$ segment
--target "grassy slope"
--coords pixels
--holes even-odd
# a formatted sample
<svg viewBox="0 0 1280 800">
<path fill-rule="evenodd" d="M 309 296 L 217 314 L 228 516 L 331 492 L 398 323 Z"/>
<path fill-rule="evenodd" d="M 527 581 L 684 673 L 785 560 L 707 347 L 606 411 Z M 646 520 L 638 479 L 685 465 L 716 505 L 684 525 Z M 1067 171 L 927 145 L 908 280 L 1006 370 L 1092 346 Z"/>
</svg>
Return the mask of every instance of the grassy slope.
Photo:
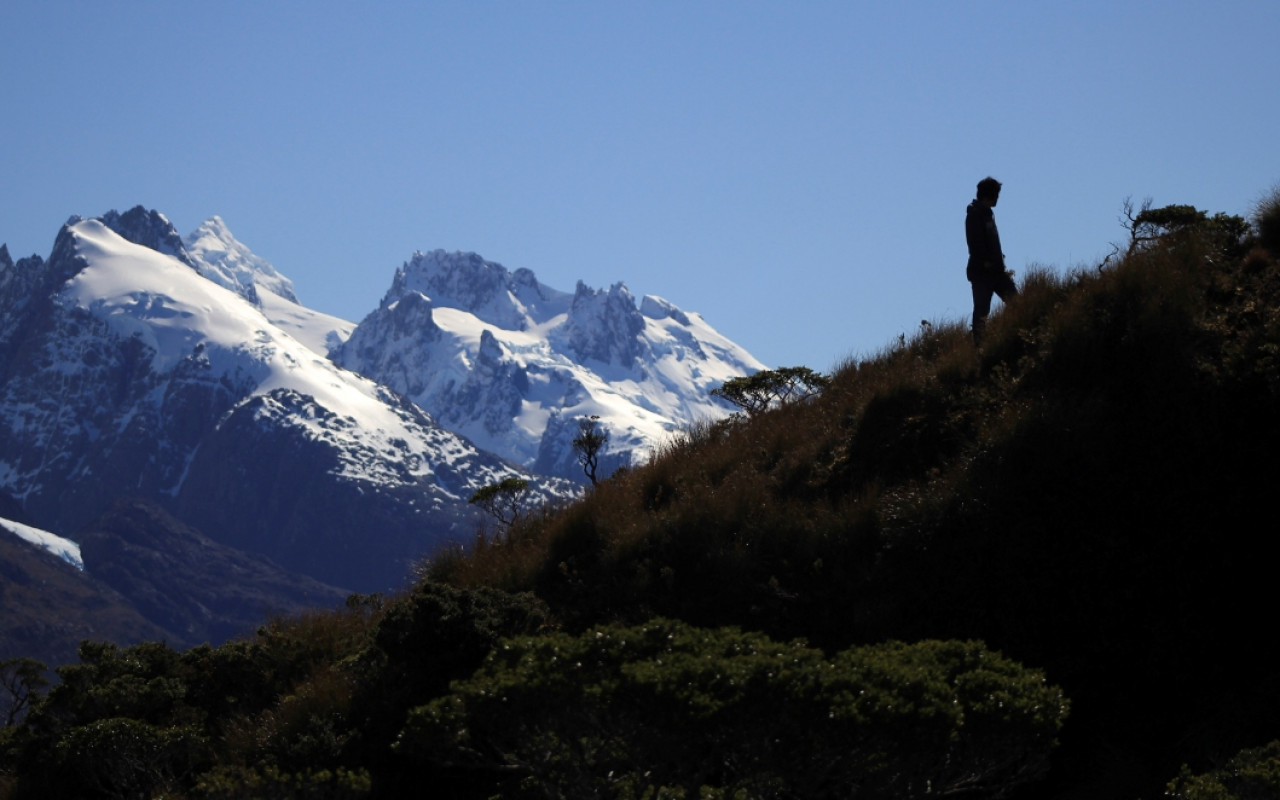
<svg viewBox="0 0 1280 800">
<path fill-rule="evenodd" d="M 635 621 L 658 613 L 704 625 L 738 624 L 780 637 L 803 636 L 828 650 L 885 639 L 980 638 L 1021 662 L 1045 668 L 1074 701 L 1054 781 L 1061 787 L 1120 797 L 1153 792 L 1185 762 L 1203 764 L 1280 735 L 1280 676 L 1263 651 L 1271 597 L 1266 541 L 1277 469 L 1280 321 L 1280 265 L 1259 250 L 1244 258 L 1201 236 L 1174 236 L 1101 272 L 1029 275 L 1020 298 L 993 322 L 980 352 L 957 326 L 938 325 L 872 359 L 842 366 L 820 400 L 777 410 L 730 429 L 702 429 L 670 445 L 651 464 L 604 482 L 586 501 L 516 526 L 504 538 L 435 562 L 432 577 L 459 585 L 535 591 L 570 629 L 601 621 Z"/>
</svg>

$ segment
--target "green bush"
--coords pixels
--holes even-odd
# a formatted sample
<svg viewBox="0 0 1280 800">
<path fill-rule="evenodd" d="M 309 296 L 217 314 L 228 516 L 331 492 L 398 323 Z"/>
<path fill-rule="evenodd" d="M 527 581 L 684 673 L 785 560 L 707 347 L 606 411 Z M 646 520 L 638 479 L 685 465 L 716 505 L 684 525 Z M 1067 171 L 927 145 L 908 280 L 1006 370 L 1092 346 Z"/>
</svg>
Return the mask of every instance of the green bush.
<svg viewBox="0 0 1280 800">
<path fill-rule="evenodd" d="M 61 736 L 52 749 L 39 754 L 39 772 L 44 779 L 36 783 L 25 781 L 22 789 L 33 790 L 29 796 L 134 798 L 154 796 L 158 791 L 174 789 L 180 781 L 207 763 L 210 757 L 208 742 L 195 726 L 155 726 L 133 719 L 113 717 L 74 727 Z"/>
<path fill-rule="evenodd" d="M 1137 214 L 1133 214 L 1132 205 L 1126 200 L 1124 213 L 1131 238 L 1128 255 L 1146 250 L 1184 246 L 1198 237 L 1202 243 L 1231 258 L 1242 256 L 1249 231 L 1249 224 L 1241 217 L 1220 212 L 1211 217 L 1207 213 L 1189 205 L 1171 205 L 1153 209 L 1148 198 Z"/>
<path fill-rule="evenodd" d="M 58 668 L 60 682 L 33 706 L 25 720 L 0 743 L 0 760 L 19 778 L 13 797 L 142 797 L 172 786 L 208 762 L 212 755 L 202 727 L 203 714 L 186 702 L 180 655 L 163 644 L 148 643 L 122 649 L 110 644 L 85 642 L 80 647 L 80 663 Z"/>
<path fill-rule="evenodd" d="M 357 686 L 352 702 L 352 725 L 359 733 L 348 750 L 348 765 L 369 768 L 379 797 L 411 796 L 424 778 L 423 766 L 394 756 L 389 748 L 404 724 L 408 710 L 447 693 L 450 682 L 471 675 L 501 638 L 534 633 L 548 624 L 546 607 L 530 595 L 513 595 L 494 589 L 462 590 L 427 581 L 389 605 L 373 631 L 372 643 L 346 665 Z M 441 778 L 431 778 L 439 791 L 448 793 Z"/>
<path fill-rule="evenodd" d="M 223 766 L 201 776 L 192 795 L 200 800 L 231 800 L 235 798 L 252 798 L 260 800 L 356 800 L 369 796 L 372 786 L 370 776 L 363 770 L 352 771 L 340 768 L 333 770 L 306 770 L 296 773 L 288 773 L 269 765 L 259 768 Z"/>
<path fill-rule="evenodd" d="M 67 728 L 53 742 L 41 741 L 29 731 L 19 731 L 13 742 L 23 756 L 18 760 L 20 780 L 12 791 L 14 799 L 21 797 L 149 797 L 176 789 L 184 779 L 209 764 L 211 756 L 209 742 L 197 727 L 184 724 L 161 726 L 123 717 L 109 717 Z"/>
<path fill-rule="evenodd" d="M 1182 776 L 1170 783 L 1165 796 L 1174 800 L 1280 800 L 1280 741 L 1274 741 L 1262 747 L 1243 751 L 1231 759 L 1223 768 L 1200 775 L 1194 775 L 1184 767 Z"/>
<path fill-rule="evenodd" d="M 655 620 L 639 627 L 598 627 L 578 636 L 561 634 L 505 640 L 471 679 L 455 683 L 450 695 L 413 710 L 397 747 L 408 756 L 494 775 L 485 793 L 498 789 L 504 797 L 596 796 L 625 798 L 726 796 L 763 797 L 917 797 L 959 790 L 1004 790 L 1041 773 L 1066 712 L 1066 700 L 1042 676 L 972 642 L 895 643 L 850 649 L 829 659 L 800 640 L 784 643 L 733 628 L 700 629 L 675 621 Z"/>
<path fill-rule="evenodd" d="M 536 600 L 491 589 L 467 591 L 424 582 L 412 592 L 386 603 L 379 598 L 351 598 L 345 610 L 272 620 L 247 640 L 177 652 L 158 642 L 123 648 L 104 643 L 83 643 L 79 663 L 58 668 L 60 682 L 36 702 L 22 720 L 0 729 L 0 784 L 5 800 L 52 797 L 143 797 L 161 794 L 196 797 L 345 798 L 369 795 L 406 796 L 423 777 L 420 766 L 393 758 L 389 746 L 403 726 L 407 710 L 446 693 L 451 680 L 471 675 L 501 637 L 533 633 L 547 624 L 547 610 Z"/>
</svg>

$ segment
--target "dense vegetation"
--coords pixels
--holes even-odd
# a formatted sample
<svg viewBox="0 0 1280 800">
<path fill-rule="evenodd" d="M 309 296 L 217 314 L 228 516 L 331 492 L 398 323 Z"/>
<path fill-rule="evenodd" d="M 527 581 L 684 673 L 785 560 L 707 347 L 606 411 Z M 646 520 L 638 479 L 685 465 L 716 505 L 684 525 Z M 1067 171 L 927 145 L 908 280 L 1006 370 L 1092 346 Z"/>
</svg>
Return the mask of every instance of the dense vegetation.
<svg viewBox="0 0 1280 800">
<path fill-rule="evenodd" d="M 803 390 L 766 399 L 746 416 L 686 433 L 644 466 L 610 477 L 574 505 L 504 518 L 499 532 L 427 564 L 422 581 L 399 598 L 353 598 L 344 611 L 273 622 L 246 640 L 179 653 L 156 643 L 125 649 L 91 643 L 22 721 L 0 732 L 0 761 L 10 797 L 395 797 L 429 787 L 445 797 L 903 797 L 936 795 L 1151 798 L 1277 797 L 1280 682 L 1265 621 L 1273 594 L 1266 538 L 1280 430 L 1280 263 L 1275 235 L 1280 202 L 1273 194 L 1252 222 L 1182 206 L 1127 210 L 1132 241 L 1101 269 L 1027 274 L 1019 298 L 991 321 L 979 350 L 957 324 L 935 323 L 875 357 L 847 363 Z"/>
</svg>

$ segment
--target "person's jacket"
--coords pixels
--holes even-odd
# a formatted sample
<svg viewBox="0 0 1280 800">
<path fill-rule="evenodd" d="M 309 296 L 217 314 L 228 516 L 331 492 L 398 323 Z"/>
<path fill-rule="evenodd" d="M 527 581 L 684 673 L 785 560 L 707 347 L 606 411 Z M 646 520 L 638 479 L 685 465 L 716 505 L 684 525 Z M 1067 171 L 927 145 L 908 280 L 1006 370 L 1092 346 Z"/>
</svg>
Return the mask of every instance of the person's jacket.
<svg viewBox="0 0 1280 800">
<path fill-rule="evenodd" d="M 968 205 L 965 226 L 969 255 L 966 273 L 967 277 L 971 282 L 976 275 L 1003 273 L 1005 269 L 1004 258 L 992 209 L 975 199 Z"/>
</svg>

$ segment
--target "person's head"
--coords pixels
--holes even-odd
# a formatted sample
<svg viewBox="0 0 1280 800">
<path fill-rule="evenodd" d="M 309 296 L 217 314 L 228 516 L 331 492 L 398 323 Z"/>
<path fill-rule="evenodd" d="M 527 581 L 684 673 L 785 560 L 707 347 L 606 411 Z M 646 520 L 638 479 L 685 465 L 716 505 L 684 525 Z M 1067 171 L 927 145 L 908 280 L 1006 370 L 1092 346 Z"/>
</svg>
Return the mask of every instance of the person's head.
<svg viewBox="0 0 1280 800">
<path fill-rule="evenodd" d="M 977 187 L 977 199 L 986 203 L 991 206 L 995 206 L 997 202 L 1002 185 L 1001 183 L 992 177 L 989 176 L 978 182 Z"/>
</svg>

